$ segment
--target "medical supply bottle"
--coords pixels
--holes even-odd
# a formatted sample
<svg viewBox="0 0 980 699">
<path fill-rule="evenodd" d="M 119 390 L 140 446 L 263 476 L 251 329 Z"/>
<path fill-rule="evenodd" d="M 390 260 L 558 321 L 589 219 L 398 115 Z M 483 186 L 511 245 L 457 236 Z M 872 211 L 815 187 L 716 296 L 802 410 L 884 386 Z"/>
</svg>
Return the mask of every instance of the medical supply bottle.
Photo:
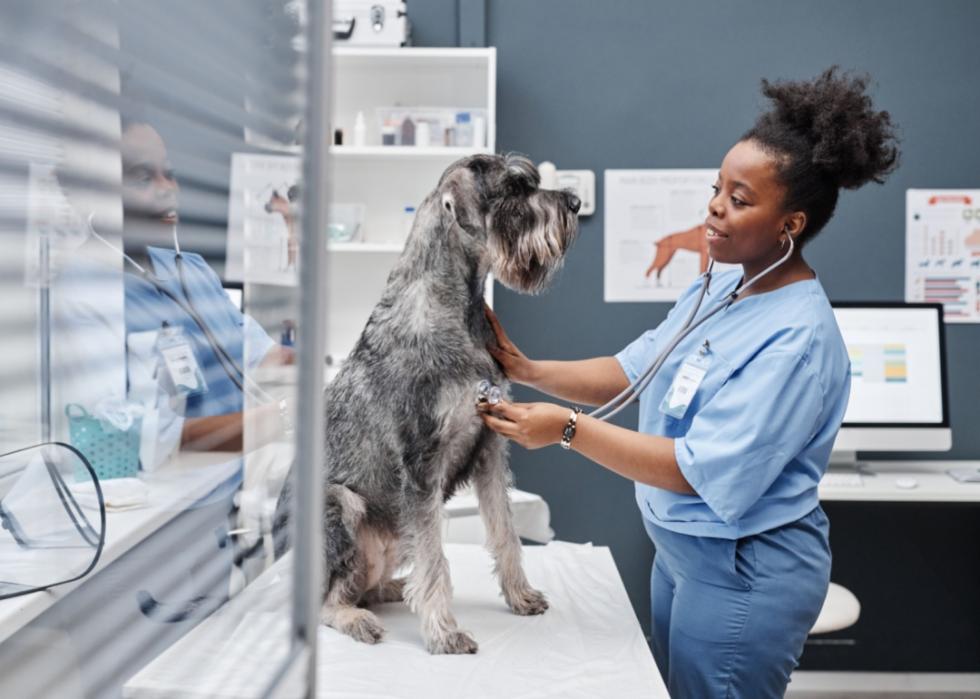
<svg viewBox="0 0 980 699">
<path fill-rule="evenodd" d="M 416 212 L 416 207 L 412 205 L 407 205 L 403 207 L 401 227 L 403 238 L 406 239 L 410 233 L 413 225 Z"/>
<path fill-rule="evenodd" d="M 363 111 L 358 111 L 355 120 L 353 132 L 353 145 L 357 147 L 362 147 L 366 145 L 366 124 Z"/>
</svg>

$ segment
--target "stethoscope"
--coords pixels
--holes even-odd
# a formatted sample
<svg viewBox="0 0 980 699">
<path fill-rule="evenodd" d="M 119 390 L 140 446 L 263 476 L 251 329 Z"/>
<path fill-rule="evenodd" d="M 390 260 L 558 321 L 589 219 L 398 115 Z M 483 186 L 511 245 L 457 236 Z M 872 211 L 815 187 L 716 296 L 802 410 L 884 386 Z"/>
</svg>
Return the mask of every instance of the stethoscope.
<svg viewBox="0 0 980 699">
<path fill-rule="evenodd" d="M 140 273 L 140 277 L 173 302 L 192 319 L 204 335 L 220 365 L 234 385 L 243 393 L 247 392 L 245 382 L 249 382 L 253 397 L 265 402 L 274 400 L 268 393 L 246 375 L 242 368 L 218 340 L 194 305 L 185 279 L 182 256 L 177 233 L 177 226 L 173 224 L 172 229 L 175 253 L 175 265 L 184 299 L 172 292 L 151 272 L 141 265 L 124 251 L 107 240 L 96 231 L 93 224 L 94 213 L 90 213 L 87 220 L 88 230 L 93 236 L 111 249 L 118 253 Z"/>
<path fill-rule="evenodd" d="M 709 288 L 714 260 L 712 259 L 703 277 L 703 281 L 697 301 L 682 327 L 661 352 L 631 384 L 614 398 L 587 414 L 603 421 L 609 420 L 637 399 L 648 386 L 673 350 L 689 335 L 712 317 L 731 306 L 744 291 L 764 276 L 789 260 L 794 251 L 795 243 L 792 235 L 786 234 L 789 241 L 789 249 L 783 257 L 735 289 L 700 319 L 694 322 L 706 294 Z"/>
</svg>

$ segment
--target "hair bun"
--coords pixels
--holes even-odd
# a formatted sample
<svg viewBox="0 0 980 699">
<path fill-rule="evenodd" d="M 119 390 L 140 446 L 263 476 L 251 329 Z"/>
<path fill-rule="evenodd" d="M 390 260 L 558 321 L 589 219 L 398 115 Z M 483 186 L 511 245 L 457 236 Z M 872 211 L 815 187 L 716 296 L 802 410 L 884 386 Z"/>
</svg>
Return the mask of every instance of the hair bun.
<svg viewBox="0 0 980 699">
<path fill-rule="evenodd" d="M 871 78 L 866 75 L 840 74 L 838 66 L 833 66 L 811 81 L 762 81 L 762 93 L 773 102 L 773 110 L 763 117 L 770 125 L 785 127 L 807 140 L 812 148 L 812 163 L 821 169 L 841 187 L 855 189 L 870 181 L 881 183 L 897 166 L 899 155 L 894 127 L 888 111 L 874 111 L 871 99 L 865 92 Z"/>
</svg>

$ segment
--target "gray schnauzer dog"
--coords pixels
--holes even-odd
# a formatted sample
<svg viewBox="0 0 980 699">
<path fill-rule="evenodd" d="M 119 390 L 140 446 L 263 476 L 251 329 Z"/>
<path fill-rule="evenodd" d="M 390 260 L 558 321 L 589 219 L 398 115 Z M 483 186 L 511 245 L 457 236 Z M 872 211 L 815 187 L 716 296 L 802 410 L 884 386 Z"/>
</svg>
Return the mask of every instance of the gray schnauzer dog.
<svg viewBox="0 0 980 699">
<path fill-rule="evenodd" d="M 483 425 L 475 406 L 477 384 L 486 379 L 506 389 L 505 377 L 485 347 L 494 337 L 484 312 L 484 284 L 489 272 L 511 289 L 528 294 L 543 290 L 558 269 L 577 232 L 578 199 L 572 193 L 539 189 L 540 178 L 532 162 L 523 156 L 475 155 L 451 164 L 419 209 L 406 246 L 350 357 L 326 390 L 323 525 L 325 572 L 322 622 L 362 642 L 377 643 L 385 629 L 367 604 L 403 600 L 421 617 L 423 638 L 430 653 L 475 653 L 478 644 L 458 627 L 451 609 L 452 587 L 442 544 L 442 505 L 460 485 L 473 482 L 504 599 L 515 614 L 541 614 L 549 607 L 544 595 L 530 586 L 522 567 L 520 542 L 513 525 L 507 490 L 510 483 L 506 441 Z M 278 554 L 286 548 L 285 534 L 291 497 L 289 479 L 280 497 L 275 522 Z M 397 569 L 410 566 L 406 578 L 394 578 Z"/>
</svg>

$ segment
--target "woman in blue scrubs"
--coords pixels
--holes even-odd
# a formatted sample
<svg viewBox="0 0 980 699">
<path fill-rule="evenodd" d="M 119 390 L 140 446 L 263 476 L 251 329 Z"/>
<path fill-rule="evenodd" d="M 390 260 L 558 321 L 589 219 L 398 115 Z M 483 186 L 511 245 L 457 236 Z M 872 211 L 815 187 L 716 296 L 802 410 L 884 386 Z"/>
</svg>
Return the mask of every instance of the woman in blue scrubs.
<svg viewBox="0 0 980 699">
<path fill-rule="evenodd" d="M 897 166 L 898 153 L 889 114 L 874 110 L 865 91 L 868 80 L 828 70 L 814 81 L 763 83 L 763 92 L 774 104 L 723 158 L 705 221 L 711 258 L 742 267 L 712 276 L 707 307 L 784 256 L 792 236 L 795 253 L 679 344 L 640 399 L 638 432 L 579 414 L 570 447 L 601 465 L 636 482 L 636 499 L 656 552 L 651 579 L 653 653 L 673 697 L 782 697 L 826 594 L 831 567 L 827 518 L 820 507 L 817 490 L 845 411 L 849 392 L 849 359 L 826 294 L 801 251 L 832 217 L 840 188 L 855 189 L 870 181 L 879 182 Z M 683 293 L 661 326 L 646 332 L 615 356 L 569 362 L 528 360 L 512 343 L 489 310 L 499 346 L 490 349 L 511 379 L 576 404 L 602 405 L 626 388 L 677 334 L 696 301 L 701 279 Z M 486 425 L 530 449 L 557 443 L 570 419 L 570 408 L 547 403 L 504 403 L 483 414 Z M 687 401 L 669 400 L 670 388 L 689 391 Z"/>
</svg>

